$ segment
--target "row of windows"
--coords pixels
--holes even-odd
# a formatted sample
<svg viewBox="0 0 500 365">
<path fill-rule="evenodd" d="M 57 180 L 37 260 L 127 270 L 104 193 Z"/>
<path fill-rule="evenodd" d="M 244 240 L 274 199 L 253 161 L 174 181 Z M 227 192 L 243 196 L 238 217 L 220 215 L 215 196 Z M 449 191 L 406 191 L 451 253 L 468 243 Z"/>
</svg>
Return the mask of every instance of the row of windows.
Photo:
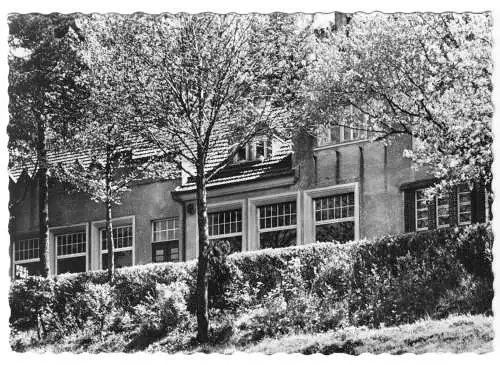
<svg viewBox="0 0 500 365">
<path fill-rule="evenodd" d="M 419 231 L 429 229 L 430 211 L 431 205 L 432 203 L 432 208 L 435 208 L 436 214 L 436 226 L 439 228 L 448 227 L 450 223 L 450 203 L 449 196 L 441 197 L 437 197 L 430 202 L 425 198 L 425 189 L 420 189 L 415 191 L 415 216 L 416 230 Z M 472 209 L 471 204 L 471 191 L 465 186 L 460 186 L 457 191 L 457 210 L 458 224 L 470 224 L 471 222 Z"/>
<path fill-rule="evenodd" d="M 328 242 L 333 241 L 345 242 L 354 239 L 355 225 L 355 198 L 353 192 L 338 194 L 313 199 L 313 220 L 316 241 Z M 297 203 L 293 200 L 259 206 L 257 210 L 257 230 L 260 248 L 273 248 L 295 245 L 297 240 Z M 86 270 L 87 239 L 85 231 L 55 235 L 57 273 Z M 153 262 L 177 261 L 180 259 L 179 244 L 179 226 L 178 217 L 152 221 Z M 229 241 L 232 251 L 242 251 L 242 208 L 208 213 L 209 240 Z M 115 253 L 115 262 L 117 267 L 132 265 L 133 232 L 132 225 L 113 227 L 113 234 Z M 19 240 L 15 247 L 15 262 L 26 264 L 38 260 L 40 255 L 38 238 Z M 430 206 L 424 195 L 424 188 L 415 193 L 416 230 L 428 230 L 430 217 Z M 471 192 L 464 187 L 459 187 L 457 194 L 457 208 L 458 224 L 471 223 Z M 440 197 L 433 200 L 437 227 L 447 227 L 450 222 L 450 203 L 448 197 Z M 106 230 L 100 230 L 102 267 L 106 269 L 108 260 Z"/>
</svg>

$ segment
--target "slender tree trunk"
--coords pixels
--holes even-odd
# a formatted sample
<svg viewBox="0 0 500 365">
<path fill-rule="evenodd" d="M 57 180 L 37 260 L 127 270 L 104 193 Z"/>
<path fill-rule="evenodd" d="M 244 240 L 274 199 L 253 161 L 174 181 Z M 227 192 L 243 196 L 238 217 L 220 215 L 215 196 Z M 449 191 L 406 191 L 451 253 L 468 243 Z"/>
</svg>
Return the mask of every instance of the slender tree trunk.
<svg viewBox="0 0 500 365">
<path fill-rule="evenodd" d="M 108 254 L 108 279 L 110 283 L 114 282 L 115 265 L 114 252 L 114 241 L 112 231 L 112 206 L 110 198 L 111 196 L 111 147 L 109 141 L 106 146 L 105 184 L 106 184 L 105 189 L 106 199 L 105 203 L 106 213 L 106 238 Z M 108 134 L 111 131 L 108 127 Z"/>
<path fill-rule="evenodd" d="M 39 232 L 39 243 L 40 261 L 42 269 L 42 276 L 46 277 L 50 276 L 49 255 L 48 224 L 48 177 L 47 175 L 48 165 L 46 149 L 45 133 L 46 125 L 43 117 L 39 117 L 37 125 L 37 155 L 39 167 L 38 172 L 38 192 Z"/>
<path fill-rule="evenodd" d="M 205 249 L 208 245 L 208 227 L 207 208 L 206 187 L 206 183 L 204 175 L 204 167 L 198 169 L 196 178 L 197 192 L 197 211 L 198 223 L 199 245 L 196 292 L 196 310 L 198 330 L 198 340 L 202 343 L 208 343 L 208 338 L 209 321 L 208 314 L 208 281 L 207 272 L 208 260 Z"/>
<path fill-rule="evenodd" d="M 114 282 L 115 263 L 114 256 L 114 241 L 112 231 L 112 206 L 108 198 L 105 204 L 106 206 L 106 238 L 108 254 L 107 255 L 108 259 L 107 264 L 108 262 L 108 279 L 110 283 Z"/>
</svg>

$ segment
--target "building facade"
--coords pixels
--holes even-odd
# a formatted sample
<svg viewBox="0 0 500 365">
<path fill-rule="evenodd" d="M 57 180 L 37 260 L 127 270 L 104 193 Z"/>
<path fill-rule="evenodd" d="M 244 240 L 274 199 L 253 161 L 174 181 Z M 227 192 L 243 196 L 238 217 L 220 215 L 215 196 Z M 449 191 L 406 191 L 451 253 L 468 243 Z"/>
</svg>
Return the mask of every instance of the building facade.
<svg viewBox="0 0 500 365">
<path fill-rule="evenodd" d="M 412 169 L 410 161 L 402 157 L 404 149 L 412 149 L 411 137 L 401 137 L 388 143 L 370 142 L 363 133 L 337 126 L 323 131 L 319 139 L 303 133 L 291 143 L 272 136 L 257 138 L 236 154 L 234 162 L 217 173 L 208 185 L 209 240 L 226 240 L 235 252 L 337 240 L 342 242 L 394 233 L 425 230 L 484 221 L 489 217 L 484 188 L 460 187 L 448 195 L 427 203 L 422 190 L 434 183 L 425 173 Z M 168 261 L 183 261 L 197 258 L 198 252 L 198 234 L 194 183 L 178 172 L 172 174 L 170 179 L 137 184 L 123 197 L 123 203 L 113 209 L 116 267 Z M 53 181 L 49 189 L 49 247 L 51 272 L 56 274 L 106 269 L 107 256 L 104 228 L 105 206 L 94 202 L 84 193 L 69 193 L 63 184 Z M 11 273 L 12 277 L 39 272 L 38 219 L 36 176 L 31 178 L 27 172 L 11 173 L 10 189 L 12 202 L 10 232 Z M 213 160 L 218 161 L 228 154 L 227 146 L 223 144 L 214 154 Z"/>
</svg>

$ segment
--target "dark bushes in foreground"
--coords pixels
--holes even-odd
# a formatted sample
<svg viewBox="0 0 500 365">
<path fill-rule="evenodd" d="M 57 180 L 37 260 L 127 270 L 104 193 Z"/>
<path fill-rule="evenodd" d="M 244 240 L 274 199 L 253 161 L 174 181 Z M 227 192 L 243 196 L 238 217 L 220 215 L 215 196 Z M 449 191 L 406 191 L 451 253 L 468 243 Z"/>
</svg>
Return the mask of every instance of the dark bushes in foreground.
<svg viewBox="0 0 500 365">
<path fill-rule="evenodd" d="M 414 321 L 425 316 L 440 318 L 452 313 L 490 313 L 493 295 L 492 252 L 492 234 L 490 225 L 477 225 L 468 227 L 390 236 L 344 244 L 326 243 L 279 249 L 269 249 L 232 255 L 225 259 L 216 260 L 210 270 L 209 294 L 212 320 L 212 336 L 215 342 L 233 341 L 240 343 L 256 341 L 266 337 L 298 331 L 304 332 L 321 331 L 348 325 L 392 325 Z M 122 336 L 127 345 L 124 349 L 132 350 L 146 347 L 157 338 L 163 337 L 171 350 L 181 349 L 195 332 L 194 305 L 195 262 L 173 264 L 153 264 L 117 270 L 115 285 L 108 286 L 105 272 L 64 275 L 51 279 L 32 277 L 14 282 L 10 291 L 11 326 L 14 331 L 37 329 L 40 338 L 49 341 L 83 331 L 94 343 L 109 334 Z"/>
</svg>

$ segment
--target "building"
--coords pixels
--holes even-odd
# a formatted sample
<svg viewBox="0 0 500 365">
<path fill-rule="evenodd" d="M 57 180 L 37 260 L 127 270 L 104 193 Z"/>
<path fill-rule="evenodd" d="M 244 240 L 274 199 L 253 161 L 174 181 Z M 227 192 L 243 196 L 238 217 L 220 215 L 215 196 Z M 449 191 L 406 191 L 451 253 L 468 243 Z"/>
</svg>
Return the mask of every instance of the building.
<svg viewBox="0 0 500 365">
<path fill-rule="evenodd" d="M 236 155 L 234 162 L 217 173 L 208 185 L 209 238 L 213 240 L 227 239 L 236 251 L 256 250 L 265 247 L 280 247 L 320 241 L 345 241 L 394 233 L 424 230 L 486 221 L 488 214 L 484 188 L 461 187 L 445 197 L 426 202 L 421 190 L 435 182 L 425 173 L 411 169 L 410 161 L 402 157 L 404 149 L 412 148 L 412 139 L 406 135 L 386 145 L 381 142 L 370 142 L 363 133 L 339 126 L 323 130 L 318 139 L 306 134 L 297 136 L 293 144 L 275 137 L 257 137 Z M 198 254 L 196 204 L 194 183 L 173 167 L 169 178 L 135 185 L 113 212 L 114 235 L 117 267 L 167 261 L 182 261 L 196 258 Z M 63 185 L 54 180 L 49 187 L 49 244 L 51 270 L 55 273 L 86 271 L 106 268 L 106 254 L 104 238 L 104 206 L 91 201 L 84 193 L 68 193 Z M 36 182 L 27 171 L 11 171 L 10 189 L 12 201 L 20 201 L 10 210 L 14 218 L 11 225 L 11 272 L 14 277 L 21 270 L 35 273 L 39 270 L 38 229 Z M 222 143 L 209 162 L 214 165 L 228 154 L 227 144 Z"/>
</svg>

